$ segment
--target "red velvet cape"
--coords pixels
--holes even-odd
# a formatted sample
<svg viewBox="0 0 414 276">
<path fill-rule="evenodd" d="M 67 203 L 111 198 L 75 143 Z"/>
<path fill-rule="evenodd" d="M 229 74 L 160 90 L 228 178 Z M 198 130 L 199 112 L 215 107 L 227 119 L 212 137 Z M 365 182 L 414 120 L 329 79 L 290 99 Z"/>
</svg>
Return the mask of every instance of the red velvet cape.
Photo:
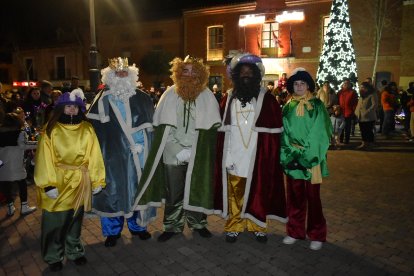
<svg viewBox="0 0 414 276">
<path fill-rule="evenodd" d="M 258 131 L 257 148 L 253 173 L 248 199 L 243 202 L 246 206 L 243 216 L 255 220 L 260 224 L 266 224 L 266 218 L 277 219 L 282 221 L 286 221 L 286 205 L 285 188 L 282 168 L 280 164 L 280 133 L 272 133 L 267 131 L 282 128 L 282 120 L 281 109 L 275 98 L 270 93 L 265 93 L 261 109 L 255 112 L 260 112 L 255 125 L 256 128 L 266 128 Z M 223 199 L 223 189 L 226 188 L 222 173 L 226 169 L 223 165 L 223 156 L 224 138 L 227 132 L 219 132 L 217 144 L 217 158 L 215 166 L 215 209 L 220 211 L 225 218 L 228 214 L 228 210 L 223 210 L 223 203 L 227 198 Z M 230 125 L 230 109 L 224 114 L 227 103 L 227 94 L 222 100 L 220 106 L 220 112 L 223 120 L 223 126 Z M 245 186 L 248 187 L 248 182 Z"/>
</svg>

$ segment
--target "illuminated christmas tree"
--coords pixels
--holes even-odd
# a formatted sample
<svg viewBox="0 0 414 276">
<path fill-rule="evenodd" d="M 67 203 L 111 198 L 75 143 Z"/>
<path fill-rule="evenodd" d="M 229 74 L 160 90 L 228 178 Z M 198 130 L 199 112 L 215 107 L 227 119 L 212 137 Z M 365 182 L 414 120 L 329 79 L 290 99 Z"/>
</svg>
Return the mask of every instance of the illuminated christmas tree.
<svg viewBox="0 0 414 276">
<path fill-rule="evenodd" d="M 353 84 L 357 84 L 357 70 L 350 23 L 349 21 L 348 2 L 347 0 L 333 0 L 330 16 L 330 21 L 327 28 L 327 32 L 324 39 L 324 43 L 317 74 L 317 82 L 321 85 L 326 79 L 331 83 L 331 87 L 338 91 L 344 78 L 349 78 Z"/>
</svg>

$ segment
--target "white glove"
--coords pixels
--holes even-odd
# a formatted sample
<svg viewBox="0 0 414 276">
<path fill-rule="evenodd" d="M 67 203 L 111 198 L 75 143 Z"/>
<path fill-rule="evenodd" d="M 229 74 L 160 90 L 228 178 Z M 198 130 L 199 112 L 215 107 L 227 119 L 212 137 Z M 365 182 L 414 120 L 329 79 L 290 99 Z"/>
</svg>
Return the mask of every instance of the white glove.
<svg viewBox="0 0 414 276">
<path fill-rule="evenodd" d="M 46 194 L 49 198 L 54 199 L 56 199 L 58 197 L 59 193 L 57 188 L 54 188 L 46 192 Z"/>
<path fill-rule="evenodd" d="M 94 195 L 97 194 L 102 191 L 102 186 L 99 186 L 97 187 L 92 190 L 92 194 Z"/>
<path fill-rule="evenodd" d="M 131 152 L 135 153 L 139 153 L 138 154 L 142 152 L 144 148 L 143 147 L 141 144 L 137 144 L 130 146 L 130 148 Z"/>
<path fill-rule="evenodd" d="M 176 156 L 176 157 L 179 162 L 180 163 L 184 163 L 189 161 L 191 154 L 191 149 L 184 149 L 180 151 Z"/>
</svg>

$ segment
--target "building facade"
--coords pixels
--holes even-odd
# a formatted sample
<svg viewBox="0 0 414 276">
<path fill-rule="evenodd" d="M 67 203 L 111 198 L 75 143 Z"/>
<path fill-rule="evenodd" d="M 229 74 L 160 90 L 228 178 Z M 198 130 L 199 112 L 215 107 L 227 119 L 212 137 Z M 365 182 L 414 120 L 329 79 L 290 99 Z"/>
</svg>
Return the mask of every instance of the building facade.
<svg viewBox="0 0 414 276">
<path fill-rule="evenodd" d="M 225 90 L 230 86 L 230 82 L 225 73 L 225 68 L 221 62 L 226 55 L 239 51 L 246 51 L 262 57 L 266 70 L 264 81 L 276 80 L 285 71 L 289 76 L 293 69 L 299 67 L 305 67 L 315 78 L 318 67 L 326 29 L 329 22 L 329 17 L 332 0 L 276 0 L 272 1 L 258 0 L 255 2 L 213 7 L 184 11 L 184 52 L 203 57 L 210 66 L 211 70 L 210 88 L 215 82 Z M 363 1 L 349 0 L 349 11 L 358 72 L 359 81 L 372 76 L 379 81 L 383 79 L 395 81 L 405 89 L 410 81 L 414 80 L 414 57 L 413 53 L 414 33 L 413 1 L 383 0 L 382 7 L 375 6 L 382 1 L 371 0 Z M 384 21 L 379 45 L 376 69 L 374 74 L 375 53 L 376 23 L 379 17 Z M 277 16 L 288 14 L 294 16 L 285 20 L 276 20 Z M 303 18 L 295 18 L 295 12 L 303 12 Z"/>
<path fill-rule="evenodd" d="M 323 45 L 325 31 L 328 23 L 332 0 L 258 0 L 224 5 L 182 11 L 182 17 L 112 25 L 108 24 L 97 24 L 96 30 L 100 69 L 107 66 L 107 59 L 117 56 L 127 57 L 140 68 L 140 79 L 147 89 L 150 85 L 171 84 L 168 71 L 168 58 L 190 54 L 204 59 L 210 67 L 211 75 L 208 87 L 218 84 L 220 89 L 225 90 L 231 86 L 222 61 L 228 54 L 243 51 L 262 56 L 266 71 L 264 82 L 278 79 L 284 71 L 289 75 L 295 67 L 305 67 L 315 78 Z M 407 87 L 409 81 L 414 81 L 414 15 L 414 0 L 348 0 L 351 26 L 356 57 L 359 81 L 373 75 L 379 82 L 383 79 L 395 81 L 403 88 Z M 82 86 L 88 86 L 89 34 L 87 28 L 81 35 L 82 43 L 53 47 L 21 50 L 13 54 L 13 63 L 11 67 L 2 67 L 2 74 L 11 80 L 50 80 L 57 86 L 74 75 L 80 77 Z M 294 12 L 303 12 L 303 18 L 287 18 L 290 20 L 276 20 L 276 17 L 286 14 L 294 15 Z M 382 19 L 383 24 L 380 41 L 376 43 L 378 19 Z M 382 3 L 382 7 L 377 7 L 378 3 Z M 154 61 L 153 67 L 148 61 Z M 378 47 L 378 56 L 375 54 Z"/>
</svg>

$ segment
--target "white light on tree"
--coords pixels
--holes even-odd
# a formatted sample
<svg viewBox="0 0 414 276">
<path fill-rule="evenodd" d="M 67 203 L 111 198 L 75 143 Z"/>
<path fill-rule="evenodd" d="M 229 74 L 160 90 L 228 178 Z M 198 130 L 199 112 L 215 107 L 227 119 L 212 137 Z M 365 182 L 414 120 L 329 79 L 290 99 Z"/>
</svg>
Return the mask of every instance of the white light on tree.
<svg viewBox="0 0 414 276">
<path fill-rule="evenodd" d="M 326 80 L 330 81 L 332 88 L 338 90 L 344 78 L 349 78 L 353 84 L 357 84 L 357 72 L 354 47 L 353 46 L 352 33 L 349 19 L 348 4 L 348 0 L 333 0 L 330 16 L 330 21 L 327 28 L 327 32 L 324 38 L 324 43 L 317 74 L 317 82 L 321 85 Z"/>
</svg>

